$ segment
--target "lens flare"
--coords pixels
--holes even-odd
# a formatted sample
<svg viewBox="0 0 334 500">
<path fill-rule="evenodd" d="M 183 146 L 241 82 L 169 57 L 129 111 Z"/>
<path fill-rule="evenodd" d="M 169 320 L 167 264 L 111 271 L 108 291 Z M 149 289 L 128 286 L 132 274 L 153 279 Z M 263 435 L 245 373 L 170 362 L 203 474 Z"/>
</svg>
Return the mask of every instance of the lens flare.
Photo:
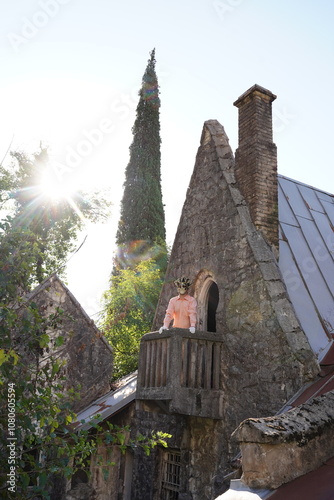
<svg viewBox="0 0 334 500">
<path fill-rule="evenodd" d="M 57 179 L 53 176 L 50 176 L 46 174 L 42 178 L 40 184 L 40 189 L 44 196 L 49 198 L 52 200 L 58 200 L 62 198 L 67 198 L 71 196 L 75 191 L 75 187 L 71 183 L 67 182 L 67 183 Z"/>
<path fill-rule="evenodd" d="M 164 265 L 164 261 L 166 258 L 166 248 L 157 244 L 153 244 L 145 240 L 137 240 L 131 242 L 127 244 L 123 244 L 118 246 L 115 259 L 118 264 L 121 268 L 134 267 L 141 261 L 146 260 L 154 259 L 157 263 L 159 267 Z"/>
</svg>

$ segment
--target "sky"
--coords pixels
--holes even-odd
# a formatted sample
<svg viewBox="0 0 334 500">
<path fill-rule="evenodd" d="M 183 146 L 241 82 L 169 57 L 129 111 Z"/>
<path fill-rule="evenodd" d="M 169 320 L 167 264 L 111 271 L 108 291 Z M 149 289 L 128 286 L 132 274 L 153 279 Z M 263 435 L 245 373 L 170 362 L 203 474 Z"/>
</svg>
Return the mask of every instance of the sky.
<svg viewBox="0 0 334 500">
<path fill-rule="evenodd" d="M 162 186 L 168 244 L 172 245 L 192 172 L 204 122 L 216 118 L 224 127 L 234 152 L 238 141 L 238 110 L 232 103 L 245 91 L 256 83 L 272 91 L 277 97 L 273 104 L 274 141 L 278 149 L 278 173 L 334 194 L 334 164 L 332 152 L 334 106 L 332 93 L 334 86 L 334 2 L 329 0 L 106 0 L 0 0 L 0 54 L 1 66 L 0 91 L 0 162 L 9 163 L 8 150 L 22 150 L 30 154 L 37 150 L 40 143 L 48 144 L 59 177 L 71 187 L 87 190 L 106 189 L 112 205 L 111 217 L 104 225 L 86 223 L 76 245 L 81 248 L 69 258 L 66 284 L 92 318 L 101 310 L 101 295 L 108 287 L 125 172 L 128 161 L 139 88 L 151 50 L 155 47 L 161 102 L 160 120 L 161 126 Z"/>
</svg>

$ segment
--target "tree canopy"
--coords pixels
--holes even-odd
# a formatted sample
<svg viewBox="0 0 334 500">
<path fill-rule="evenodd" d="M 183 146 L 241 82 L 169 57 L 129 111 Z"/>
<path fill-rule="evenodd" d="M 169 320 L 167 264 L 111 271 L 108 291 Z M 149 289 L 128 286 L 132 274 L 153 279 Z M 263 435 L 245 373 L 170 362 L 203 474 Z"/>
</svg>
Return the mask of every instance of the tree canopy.
<svg viewBox="0 0 334 500">
<path fill-rule="evenodd" d="M 138 365 L 139 344 L 142 335 L 150 331 L 153 322 L 157 300 L 163 283 L 163 279 L 154 259 L 140 261 L 135 268 L 122 269 L 113 279 L 113 285 L 110 290 L 105 293 L 104 298 L 107 305 L 106 314 L 102 324 L 106 336 L 114 350 L 114 369 L 113 378 L 117 379 L 136 370 Z"/>
<path fill-rule="evenodd" d="M 101 196 L 79 192 L 74 192 L 70 195 L 54 197 L 44 190 L 42 181 L 45 174 L 52 170 L 47 148 L 42 148 L 31 156 L 21 152 L 12 152 L 12 164 L 6 168 L 0 167 L 0 201 L 4 217 L 0 235 L 0 261 L 6 261 L 6 265 L 14 266 L 17 259 L 21 260 L 22 266 L 17 266 L 18 271 L 22 273 L 20 284 L 26 291 L 32 284 L 41 283 L 45 277 L 56 271 L 62 275 L 68 254 L 74 251 L 76 238 L 86 219 L 94 221 L 107 218 L 110 203 Z M 29 273 L 25 273 L 23 264 L 25 248 L 29 247 L 34 249 L 33 253 L 29 252 L 29 258 L 35 260 L 30 268 Z"/>
<path fill-rule="evenodd" d="M 93 424 L 93 432 L 77 430 L 72 425 L 77 418 L 71 408 L 78 395 L 73 391 L 64 392 L 64 377 L 61 364 L 55 349 L 63 348 L 64 338 L 57 333 L 66 312 L 57 307 L 53 314 L 46 314 L 44 309 L 31 300 L 26 292 L 51 272 L 64 265 L 68 253 L 73 247 L 74 239 L 85 215 L 92 218 L 99 217 L 104 214 L 103 207 L 80 195 L 66 200 L 48 200 L 39 187 L 39 176 L 48 164 L 47 151 L 42 150 L 31 158 L 21 153 L 14 154 L 15 167 L 14 171 L 2 168 L 0 172 L 0 196 L 6 212 L 0 220 L 0 330 L 1 334 L 0 353 L 0 497 L 25 500 L 39 498 L 50 499 L 54 487 L 71 478 L 76 471 L 84 469 L 89 473 L 89 459 L 102 443 L 108 448 L 117 446 L 123 451 L 132 446 L 141 446 L 147 454 L 157 443 L 166 446 L 166 434 L 154 432 L 149 436 L 139 436 L 133 441 L 127 440 L 128 429 L 115 426 L 108 422 L 101 426 L 98 418 Z M 103 473 L 107 473 L 112 464 L 102 458 L 98 462 Z"/>
</svg>

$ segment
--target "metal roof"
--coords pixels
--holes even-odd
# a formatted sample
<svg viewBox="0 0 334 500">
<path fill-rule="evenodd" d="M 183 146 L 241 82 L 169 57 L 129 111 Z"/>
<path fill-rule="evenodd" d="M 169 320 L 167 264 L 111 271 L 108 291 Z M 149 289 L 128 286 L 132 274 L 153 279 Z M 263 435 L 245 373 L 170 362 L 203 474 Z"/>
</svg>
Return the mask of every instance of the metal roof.
<svg viewBox="0 0 334 500">
<path fill-rule="evenodd" d="M 302 327 L 306 334 L 313 350 L 321 363 L 333 345 L 334 325 L 334 196 L 312 187 L 279 175 L 278 180 L 278 198 L 280 239 L 279 254 L 279 265 L 291 300 Z"/>
<path fill-rule="evenodd" d="M 135 400 L 137 381 L 137 371 L 119 380 L 119 387 L 115 390 L 111 391 L 93 402 L 86 408 L 77 414 L 77 420 L 74 424 L 75 428 L 78 429 L 86 430 L 92 427 L 93 420 L 99 415 L 99 420 L 104 420 L 112 415 L 114 415 L 130 403 Z"/>
<path fill-rule="evenodd" d="M 294 500 L 298 499 L 303 500 L 333 500 L 334 496 L 334 456 L 332 459 L 328 460 L 318 469 L 296 479 L 287 484 L 283 485 L 270 496 L 270 500 Z"/>
<path fill-rule="evenodd" d="M 334 457 L 325 462 L 321 467 L 288 483 L 281 486 L 276 490 L 257 490 L 249 488 L 240 480 L 232 480 L 230 489 L 215 500 L 333 500 L 334 496 Z"/>
<path fill-rule="evenodd" d="M 300 405 L 311 399 L 334 389 L 334 214 L 334 195 L 319 190 L 278 174 L 279 243 L 279 266 L 290 298 L 298 318 L 313 350 L 323 368 L 317 380 L 306 385 L 278 412 L 281 413 Z M 249 500 L 253 499 L 288 500 L 334 500 L 334 457 L 321 467 L 284 485 L 273 491 L 258 491 L 247 488 L 242 482 L 231 482 L 231 489 L 216 500 Z"/>
</svg>

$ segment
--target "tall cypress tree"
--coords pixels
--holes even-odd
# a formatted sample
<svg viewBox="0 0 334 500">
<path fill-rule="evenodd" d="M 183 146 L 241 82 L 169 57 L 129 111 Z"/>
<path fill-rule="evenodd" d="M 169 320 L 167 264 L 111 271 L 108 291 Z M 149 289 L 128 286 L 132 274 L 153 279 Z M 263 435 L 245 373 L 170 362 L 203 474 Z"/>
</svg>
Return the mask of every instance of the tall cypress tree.
<svg viewBox="0 0 334 500">
<path fill-rule="evenodd" d="M 136 113 L 136 118 L 132 129 L 133 141 L 130 147 L 130 159 L 126 168 L 123 198 L 121 204 L 121 213 L 116 238 L 118 248 L 114 260 L 114 266 L 110 282 L 110 290 L 105 293 L 105 314 L 101 325 L 114 349 L 115 378 L 120 377 L 137 368 L 140 339 L 151 327 L 167 264 L 167 252 L 165 240 L 165 222 L 161 188 L 161 178 L 160 127 L 159 115 L 160 103 L 158 82 L 155 70 L 155 50 L 153 50 L 143 76 Z"/>
<path fill-rule="evenodd" d="M 116 257 L 116 267 L 128 267 L 132 264 L 126 261 L 125 255 L 129 255 L 129 246 L 132 252 L 137 243 L 137 256 L 140 260 L 138 247 L 143 250 L 143 245 L 137 242 L 145 242 L 144 248 L 160 245 L 165 249 L 165 221 L 161 187 L 161 176 L 160 127 L 159 112 L 160 108 L 159 87 L 155 67 L 155 48 L 151 53 L 142 81 L 136 113 L 136 118 L 132 129 L 133 135 L 133 141 L 130 147 L 130 159 L 126 168 L 123 198 L 121 204 L 121 213 L 116 238 L 116 242 L 123 255 L 123 264 Z"/>
</svg>

